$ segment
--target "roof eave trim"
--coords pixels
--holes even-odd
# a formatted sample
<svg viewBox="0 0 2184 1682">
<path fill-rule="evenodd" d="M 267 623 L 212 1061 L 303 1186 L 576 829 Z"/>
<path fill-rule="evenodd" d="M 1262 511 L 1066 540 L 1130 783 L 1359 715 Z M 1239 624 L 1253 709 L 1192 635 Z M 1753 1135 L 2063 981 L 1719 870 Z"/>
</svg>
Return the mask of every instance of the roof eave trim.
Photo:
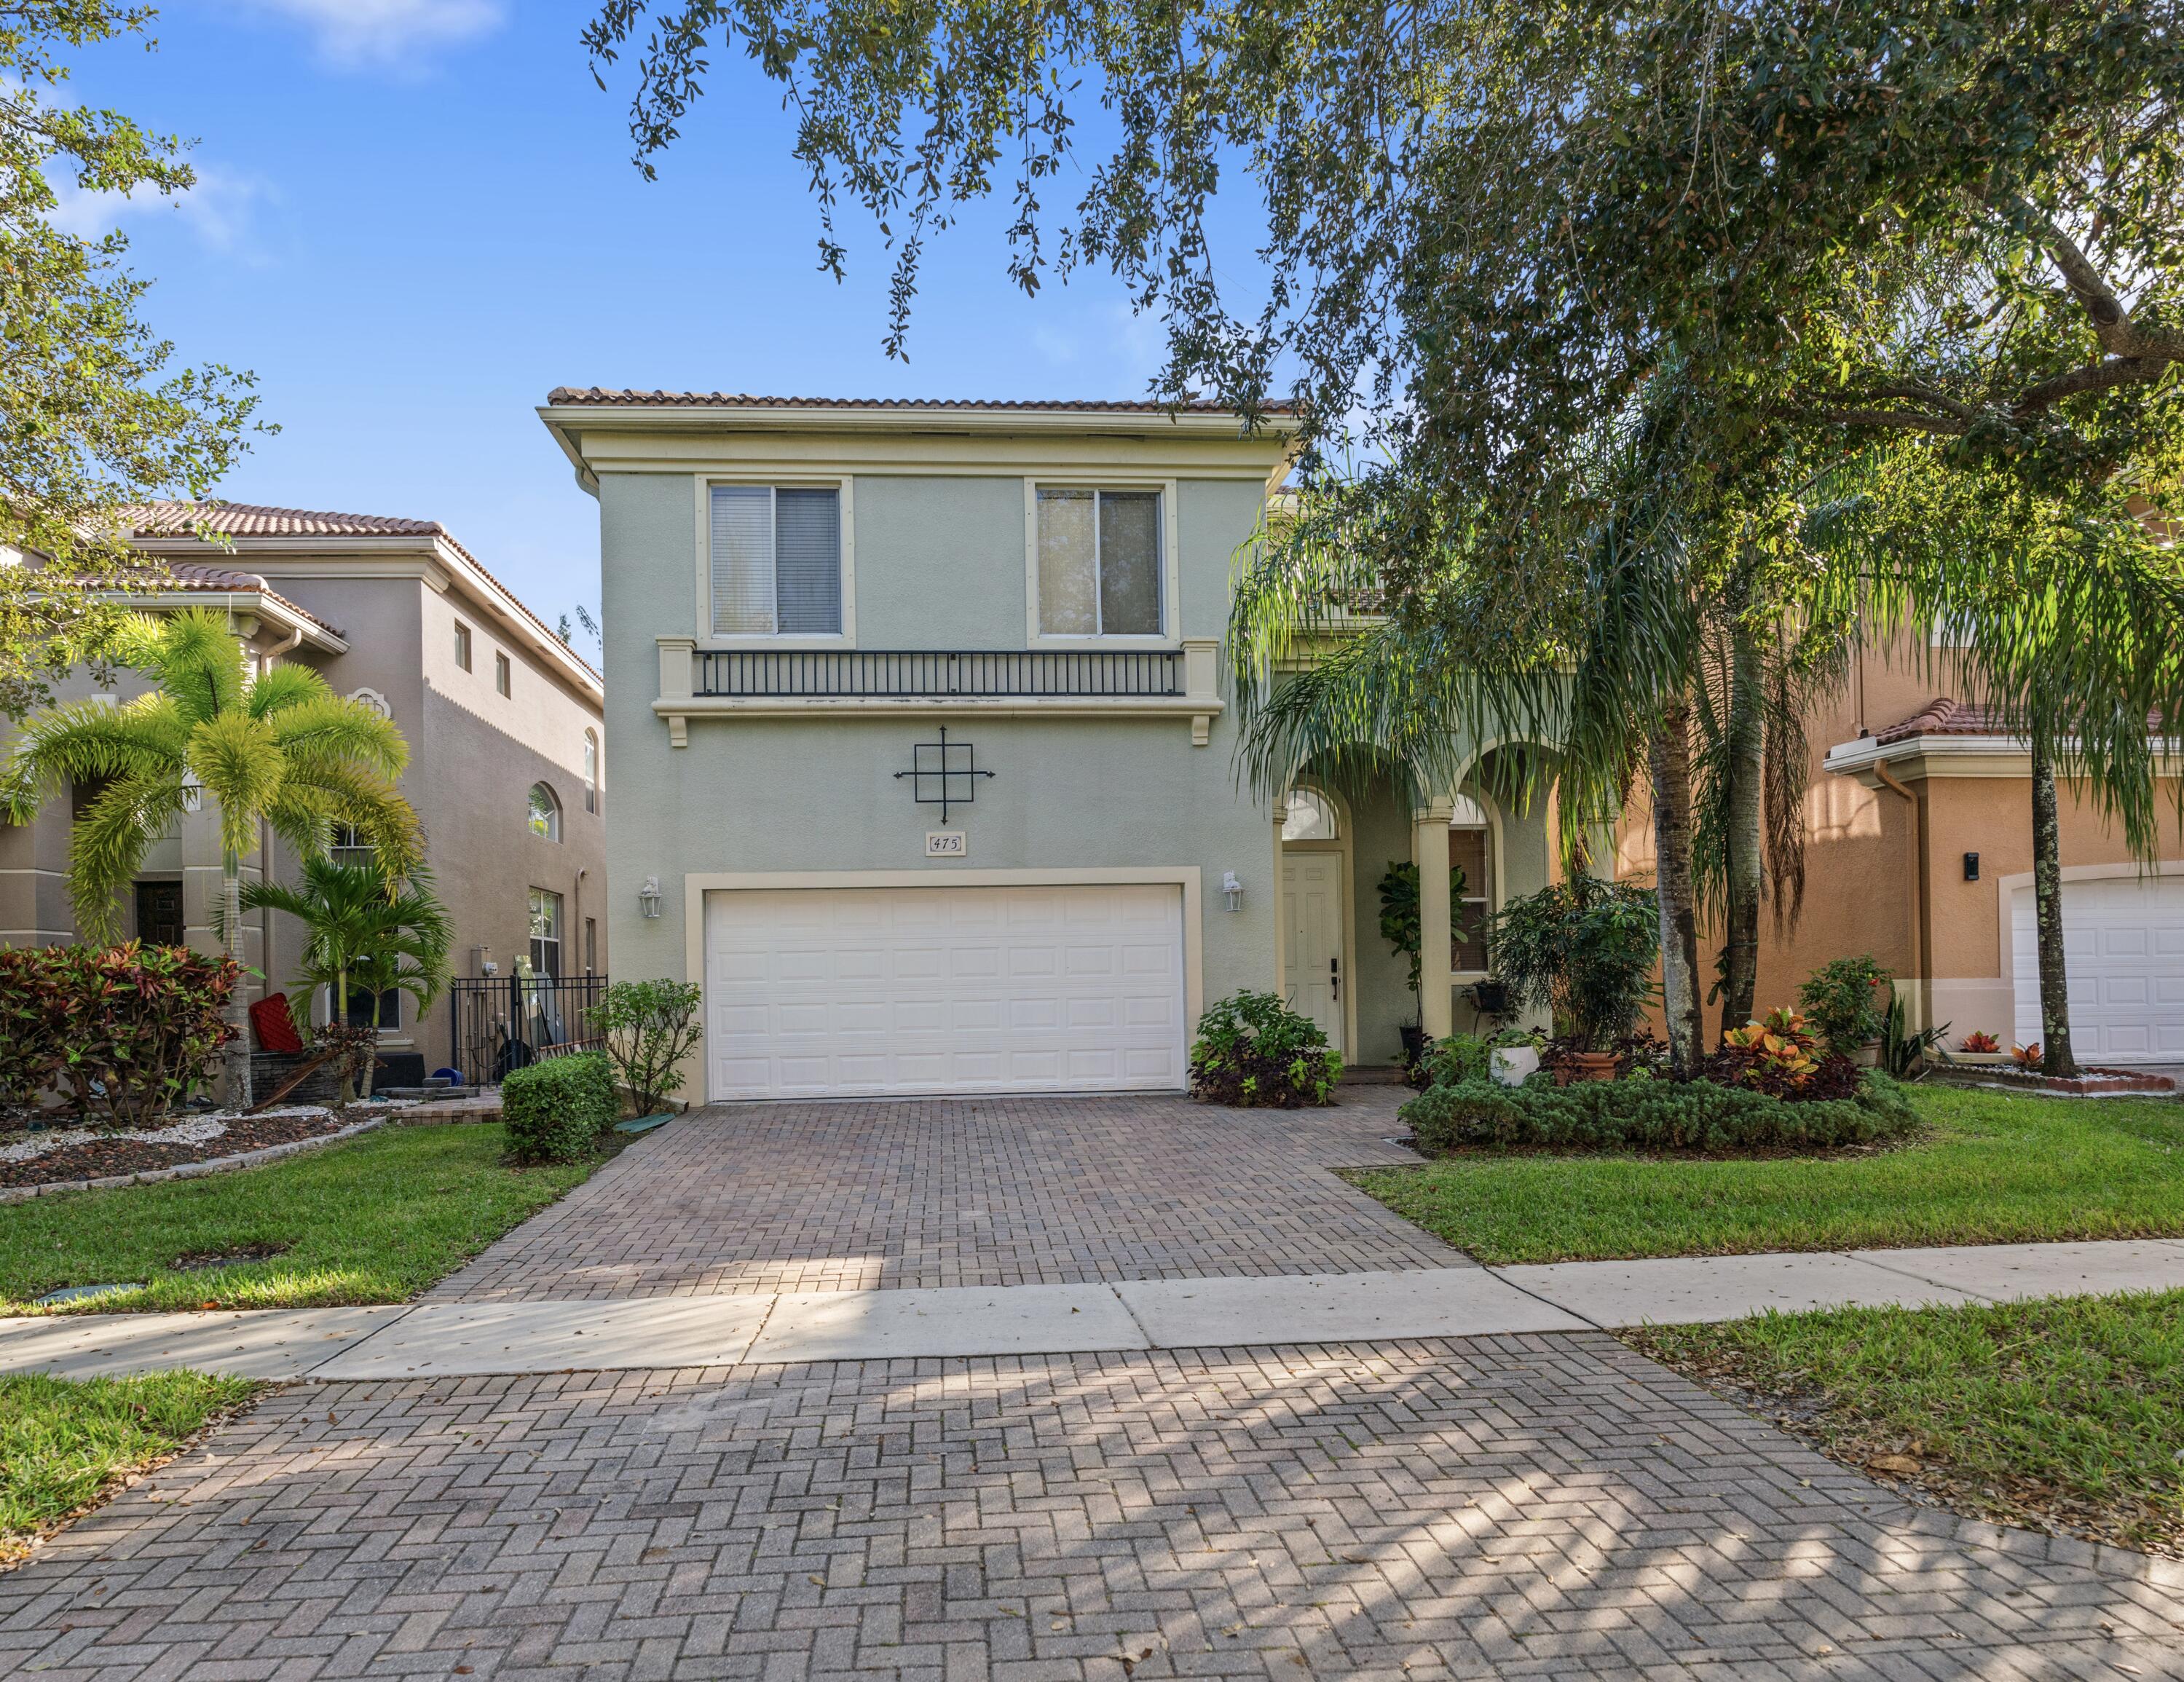
<svg viewBox="0 0 2184 1682">
<path fill-rule="evenodd" d="M 346 654 L 351 647 L 344 637 L 270 590 L 208 588 L 127 592 L 124 598 L 131 607 L 166 611 L 217 605 L 249 612 L 289 632 L 302 631 L 302 644 L 329 654 Z"/>
<path fill-rule="evenodd" d="M 581 468 L 582 459 L 567 433 L 573 430 L 621 431 L 694 430 L 928 431 L 1061 434 L 1108 433 L 1209 437 L 1249 443 L 1257 438 L 1286 439 L 1301 428 L 1298 416 L 1270 414 L 1257 435 L 1244 432 L 1234 412 L 1134 411 L 1091 409 L 991 409 L 929 406 L 864 409 L 827 405 L 719 405 L 665 403 L 615 404 L 545 404 L 536 411 Z"/>
</svg>

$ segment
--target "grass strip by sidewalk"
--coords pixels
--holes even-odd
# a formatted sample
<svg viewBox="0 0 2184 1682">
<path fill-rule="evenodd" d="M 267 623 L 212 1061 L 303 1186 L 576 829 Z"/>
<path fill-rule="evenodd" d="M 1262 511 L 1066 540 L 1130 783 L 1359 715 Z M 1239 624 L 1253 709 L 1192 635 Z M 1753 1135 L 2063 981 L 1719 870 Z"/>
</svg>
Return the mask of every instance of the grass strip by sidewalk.
<svg viewBox="0 0 2184 1682">
<path fill-rule="evenodd" d="M 50 1197 L 0 1209 L 0 1312 L 20 1313 L 31 1299 L 65 1285 L 140 1282 L 145 1289 L 76 1304 L 84 1312 L 295 1307 L 402 1301 L 432 1284 L 586 1178 L 588 1165 L 513 1167 L 503 1162 L 506 1133 L 499 1124 L 388 1126 L 342 1145 L 261 1167 L 198 1178 Z M 254 1255 L 230 1265 L 176 1270 L 175 1262 Z"/>
<path fill-rule="evenodd" d="M 1766 1413 L 1836 1460 L 1975 1518 L 2159 1552 L 2184 1555 L 2184 1291 L 1948 1308 L 1843 1310 L 1626 1333 L 1625 1340 L 1663 1363 Z"/>
<path fill-rule="evenodd" d="M 181 1371 L 123 1379 L 70 1380 L 33 1375 L 0 1377 L 0 1564 L 27 1554 L 37 1537 L 99 1503 L 125 1476 L 165 1461 L 187 1445 L 193 1435 L 248 1401 L 262 1387 L 253 1380 Z"/>
<path fill-rule="evenodd" d="M 1914 1088 L 1912 1100 L 1927 1126 L 1925 1137 L 1908 1145 L 1811 1157 L 1717 1158 L 1474 1151 L 1436 1159 L 1420 1168 L 1357 1170 L 1347 1178 L 1404 1217 L 1490 1265 L 1591 1259 L 2184 1235 L 2184 1104 L 2173 1100 L 2040 1098 L 1944 1088 Z"/>
</svg>

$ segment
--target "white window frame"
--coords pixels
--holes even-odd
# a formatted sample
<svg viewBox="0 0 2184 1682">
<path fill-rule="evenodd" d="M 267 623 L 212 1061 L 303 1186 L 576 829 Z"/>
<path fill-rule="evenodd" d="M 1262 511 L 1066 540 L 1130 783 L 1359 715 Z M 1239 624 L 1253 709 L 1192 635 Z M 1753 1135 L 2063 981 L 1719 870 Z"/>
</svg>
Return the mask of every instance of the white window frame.
<svg viewBox="0 0 2184 1682">
<path fill-rule="evenodd" d="M 695 476 L 696 553 L 696 643 L 700 650 L 760 648 L 786 650 L 849 649 L 856 646 L 855 630 L 854 477 L 786 474 L 708 474 Z M 711 599 L 710 493 L 715 486 L 762 487 L 775 489 L 830 489 L 838 492 L 839 510 L 842 628 L 839 633 L 716 633 Z"/>
<path fill-rule="evenodd" d="M 1035 648 L 1092 649 L 1174 649 L 1180 647 L 1180 571 L 1176 479 L 1119 473 L 1092 475 L 1058 474 L 1024 477 L 1027 645 Z M 1162 588 L 1162 632 L 1156 635 L 1066 634 L 1045 632 L 1041 628 L 1039 589 L 1039 492 L 1042 487 L 1120 491 L 1156 491 L 1161 495 Z"/>
</svg>

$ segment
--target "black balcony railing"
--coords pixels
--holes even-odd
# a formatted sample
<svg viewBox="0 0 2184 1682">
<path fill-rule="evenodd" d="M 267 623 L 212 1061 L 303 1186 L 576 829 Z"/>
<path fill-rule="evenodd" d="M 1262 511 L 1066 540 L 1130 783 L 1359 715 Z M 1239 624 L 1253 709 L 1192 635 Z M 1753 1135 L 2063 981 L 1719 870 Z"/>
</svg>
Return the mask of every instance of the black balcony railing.
<svg viewBox="0 0 2184 1682">
<path fill-rule="evenodd" d="M 451 984 L 451 1066 L 471 1084 L 496 1084 L 511 1070 L 544 1058 L 599 1043 L 591 1016 L 608 983 L 605 975 L 589 974 L 573 977 L 507 976 L 455 979 Z"/>
<path fill-rule="evenodd" d="M 1100 697 L 1134 698 L 1180 696 L 1185 693 L 1183 654 L 1167 651 L 794 651 L 734 650 L 699 654 L 696 693 L 710 697 L 863 697 L 874 699 Z"/>
</svg>

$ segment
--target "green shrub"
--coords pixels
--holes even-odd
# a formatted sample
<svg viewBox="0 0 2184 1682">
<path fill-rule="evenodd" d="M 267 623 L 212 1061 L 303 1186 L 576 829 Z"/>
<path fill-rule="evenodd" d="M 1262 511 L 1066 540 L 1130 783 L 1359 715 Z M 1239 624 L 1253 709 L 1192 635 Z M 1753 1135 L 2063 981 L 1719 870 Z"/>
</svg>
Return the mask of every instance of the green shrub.
<svg viewBox="0 0 2184 1682">
<path fill-rule="evenodd" d="M 1492 1075 L 1492 1054 L 1496 1050 L 1524 1046 L 1540 1049 L 1540 1036 L 1528 1031 L 1507 1028 L 1490 1036 L 1455 1033 L 1429 1044 L 1421 1065 L 1431 1085 L 1451 1085 L 1468 1080 L 1486 1081 Z"/>
<path fill-rule="evenodd" d="M 1506 903 L 1493 923 L 1490 960 L 1516 1005 L 1549 1006 L 1557 1023 L 1585 1051 L 1605 1052 L 1634 1034 L 1653 988 L 1652 976 L 1658 957 L 1658 904 L 1653 890 L 1580 875 Z"/>
<path fill-rule="evenodd" d="M 613 1067 L 604 1054 L 588 1051 L 551 1059 L 510 1072 L 501 1086 L 503 1116 L 513 1154 L 526 1161 L 568 1162 L 579 1161 L 594 1152 L 619 1111 Z"/>
<path fill-rule="evenodd" d="M 1561 1149 L 1711 1151 L 1769 1149 L 1817 1150 L 1901 1137 L 1915 1126 L 1915 1116 L 1895 1082 L 1869 1074 L 1853 1097 L 1795 1102 L 1706 1081 L 1625 1080 L 1576 1083 L 1557 1089 L 1542 1076 L 1514 1089 L 1479 1078 L 1432 1087 L 1404 1106 L 1400 1114 L 1413 1128 L 1421 1149 L 1431 1152 L 1477 1145 L 1537 1146 Z"/>
<path fill-rule="evenodd" d="M 1200 1100 L 1239 1106 L 1296 1107 L 1328 1105 L 1343 1063 L 1317 1023 L 1291 1010 L 1274 994 L 1245 991 L 1217 1003 L 1203 1013 L 1191 1051 L 1191 1090 Z"/>
<path fill-rule="evenodd" d="M 638 1116 L 657 1113 L 667 1098 L 684 1084 L 679 1063 L 699 1042 L 703 1034 L 698 1017 L 703 994 L 699 985 L 663 979 L 610 983 L 591 1013 L 593 1030 L 603 1037 L 607 1053 L 630 1091 Z"/>
<path fill-rule="evenodd" d="M 220 1050 L 233 1035 L 220 1016 L 241 972 L 232 960 L 203 956 L 183 946 L 149 945 L 133 941 L 112 946 L 83 945 L 0 949 L 0 1105 L 30 1106 L 41 1089 L 56 1089 L 70 1097 L 75 1114 L 88 1121 L 119 1126 L 137 1126 L 161 1116 L 215 1070 Z"/>
<path fill-rule="evenodd" d="M 1868 955 L 1836 958 L 1816 969 L 1799 988 L 1799 999 L 1804 1015 L 1834 1050 L 1847 1056 L 1883 1034 L 1887 999 L 1880 996 L 1880 989 L 1891 988 L 1893 975 Z"/>
</svg>

